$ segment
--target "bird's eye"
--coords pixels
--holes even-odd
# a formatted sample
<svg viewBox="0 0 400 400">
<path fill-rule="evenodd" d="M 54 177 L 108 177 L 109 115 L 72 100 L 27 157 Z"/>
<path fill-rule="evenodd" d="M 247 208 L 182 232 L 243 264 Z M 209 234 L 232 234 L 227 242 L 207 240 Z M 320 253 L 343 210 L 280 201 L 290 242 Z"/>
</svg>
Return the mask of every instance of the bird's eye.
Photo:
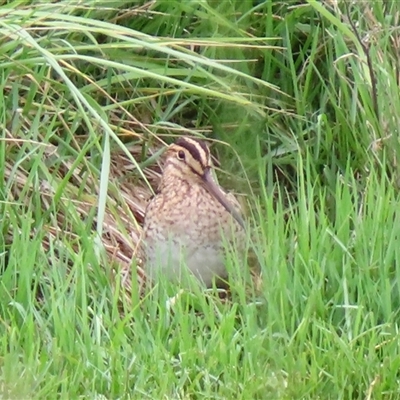
<svg viewBox="0 0 400 400">
<path fill-rule="evenodd" d="M 179 150 L 177 154 L 177 157 L 178 159 L 183 161 L 185 158 L 185 152 L 181 150 Z"/>
</svg>

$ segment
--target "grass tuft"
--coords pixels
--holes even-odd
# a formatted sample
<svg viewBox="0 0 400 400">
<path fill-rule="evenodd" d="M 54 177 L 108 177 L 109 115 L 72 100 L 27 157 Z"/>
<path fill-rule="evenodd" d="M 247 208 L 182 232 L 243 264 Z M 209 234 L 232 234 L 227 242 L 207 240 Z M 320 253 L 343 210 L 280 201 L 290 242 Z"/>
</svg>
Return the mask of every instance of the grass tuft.
<svg viewBox="0 0 400 400">
<path fill-rule="evenodd" d="M 398 311 L 400 306 L 398 137 L 399 117 L 399 7 L 397 2 L 276 2 L 260 1 L 186 2 L 176 1 L 126 2 L 62 0 L 54 3 L 6 1 L 0 5 L 2 61 L 0 68 L 0 318 L 0 397 L 43 399 L 49 398 L 282 399 L 396 399 L 399 393 Z M 168 283 L 143 292 L 144 273 L 139 247 L 145 205 L 159 183 L 164 145 L 185 134 L 209 140 L 221 185 L 240 194 L 251 227 L 246 244 L 250 254 L 247 262 L 234 249 L 227 262 L 230 273 L 231 297 L 227 300 L 214 291 L 186 291 Z"/>
</svg>

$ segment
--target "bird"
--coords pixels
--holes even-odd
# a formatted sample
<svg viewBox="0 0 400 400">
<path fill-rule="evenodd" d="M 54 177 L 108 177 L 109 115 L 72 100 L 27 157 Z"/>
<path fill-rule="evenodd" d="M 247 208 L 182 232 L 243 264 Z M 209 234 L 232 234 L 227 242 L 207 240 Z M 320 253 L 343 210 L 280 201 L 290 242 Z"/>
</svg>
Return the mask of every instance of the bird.
<svg viewBox="0 0 400 400">
<path fill-rule="evenodd" d="M 212 175 L 212 163 L 209 149 L 204 141 L 188 136 L 182 136 L 166 150 L 164 167 L 158 189 L 146 207 L 143 226 L 143 240 L 145 260 L 145 271 L 151 281 L 162 279 L 184 285 L 187 276 L 193 276 L 204 285 L 209 288 L 220 283 L 225 287 L 228 274 L 226 268 L 226 244 L 235 242 L 243 247 L 246 228 L 239 203 L 234 196 L 225 192 L 215 181 Z"/>
</svg>

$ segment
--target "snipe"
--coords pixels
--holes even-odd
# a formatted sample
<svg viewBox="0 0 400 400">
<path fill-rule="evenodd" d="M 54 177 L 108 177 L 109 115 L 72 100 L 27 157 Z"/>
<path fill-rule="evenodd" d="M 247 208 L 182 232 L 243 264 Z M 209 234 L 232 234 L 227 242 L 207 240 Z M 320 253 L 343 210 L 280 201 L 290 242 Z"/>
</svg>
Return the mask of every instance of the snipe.
<svg viewBox="0 0 400 400">
<path fill-rule="evenodd" d="M 232 242 L 235 238 L 238 243 L 243 243 L 245 230 L 238 203 L 234 197 L 226 194 L 213 179 L 211 173 L 211 159 L 209 150 L 204 142 L 188 137 L 182 137 L 167 149 L 165 163 L 160 185 L 157 193 L 148 204 L 145 215 L 143 239 L 147 273 L 151 279 L 160 278 L 181 282 L 189 271 L 207 286 L 211 286 L 214 279 L 225 279 L 227 275 L 225 264 L 224 242 Z"/>
</svg>

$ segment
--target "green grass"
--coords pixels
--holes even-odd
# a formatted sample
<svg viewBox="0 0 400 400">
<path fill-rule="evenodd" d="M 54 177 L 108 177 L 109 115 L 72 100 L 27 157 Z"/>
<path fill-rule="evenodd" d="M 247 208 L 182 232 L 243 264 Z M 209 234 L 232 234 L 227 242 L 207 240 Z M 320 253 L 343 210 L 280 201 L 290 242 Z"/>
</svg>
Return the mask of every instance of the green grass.
<svg viewBox="0 0 400 400">
<path fill-rule="evenodd" d="M 398 87 L 399 9 L 397 2 L 361 2 L 354 4 L 309 1 L 301 5 L 294 2 L 228 1 L 82 2 L 62 1 L 53 4 L 9 2 L 0 6 L 0 36 L 2 40 L 0 119 L 2 134 L 0 141 L 0 397 L 16 399 L 90 398 L 97 399 L 399 399 L 400 226 L 398 160 L 400 154 L 398 136 L 400 100 Z M 217 176 L 224 187 L 243 192 L 248 207 L 250 263 L 238 253 L 227 259 L 233 300 L 225 302 L 214 292 L 196 288 L 190 293 L 168 283 L 139 296 L 136 275 L 136 253 L 145 203 L 160 174 L 157 163 L 162 144 L 184 133 L 211 139 L 213 153 L 221 163 Z M 250 279 L 250 267 L 257 271 L 255 280 Z M 125 278 L 132 274 L 128 289 Z"/>
<path fill-rule="evenodd" d="M 379 380 L 372 390 L 375 398 L 397 398 L 398 361 L 399 257 L 400 220 L 397 211 L 398 197 L 387 181 L 372 176 L 361 199 L 356 186 L 352 181 L 339 183 L 336 190 L 336 217 L 334 223 L 328 220 L 326 197 L 321 194 L 316 206 L 319 211 L 315 212 L 308 201 L 318 186 L 306 179 L 299 196 L 298 209 L 284 210 L 270 199 L 259 199 L 266 211 L 258 211 L 256 218 L 255 251 L 262 273 L 262 289 L 256 293 L 246 292 L 246 271 L 233 259 L 232 270 L 233 303 L 224 304 L 212 294 L 177 294 L 171 309 L 167 308 L 168 290 L 158 287 L 135 306 L 128 306 L 121 312 L 117 293 L 110 289 L 107 272 L 99 267 L 93 249 L 85 248 L 73 255 L 57 256 L 41 249 L 41 237 L 29 238 L 33 223 L 28 219 L 21 224 L 22 234 L 15 236 L 9 251 L 8 266 L 2 277 L 2 393 L 12 398 L 93 397 L 100 393 L 109 398 L 344 398 L 364 398 L 374 381 Z"/>
</svg>

